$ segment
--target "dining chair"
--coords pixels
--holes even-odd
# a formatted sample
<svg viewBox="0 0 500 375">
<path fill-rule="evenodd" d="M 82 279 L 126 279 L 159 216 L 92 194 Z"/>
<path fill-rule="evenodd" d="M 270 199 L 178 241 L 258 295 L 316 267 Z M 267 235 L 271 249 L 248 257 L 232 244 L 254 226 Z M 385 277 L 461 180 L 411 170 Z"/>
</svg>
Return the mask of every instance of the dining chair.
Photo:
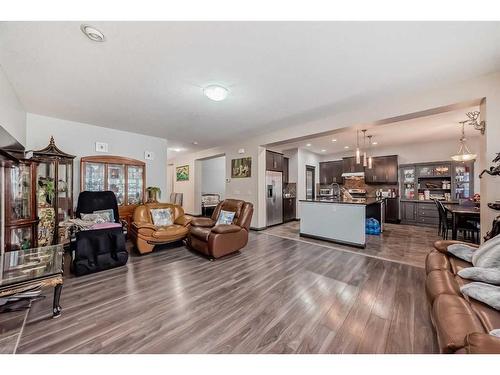
<svg viewBox="0 0 500 375">
<path fill-rule="evenodd" d="M 439 200 L 436 199 L 434 200 L 437 206 L 439 214 L 440 235 L 441 235 L 444 240 L 448 239 L 448 231 L 452 229 L 452 218 L 448 216 L 448 212 L 444 206 Z"/>
</svg>

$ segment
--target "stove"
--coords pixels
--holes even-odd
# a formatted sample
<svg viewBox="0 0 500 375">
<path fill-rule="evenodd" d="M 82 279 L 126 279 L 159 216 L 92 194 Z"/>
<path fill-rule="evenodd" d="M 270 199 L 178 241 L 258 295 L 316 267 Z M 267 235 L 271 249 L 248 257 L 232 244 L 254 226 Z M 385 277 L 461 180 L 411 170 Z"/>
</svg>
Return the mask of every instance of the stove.
<svg viewBox="0 0 500 375">
<path fill-rule="evenodd" d="M 348 193 L 354 198 L 366 198 L 367 193 L 365 189 L 348 189 Z"/>
</svg>

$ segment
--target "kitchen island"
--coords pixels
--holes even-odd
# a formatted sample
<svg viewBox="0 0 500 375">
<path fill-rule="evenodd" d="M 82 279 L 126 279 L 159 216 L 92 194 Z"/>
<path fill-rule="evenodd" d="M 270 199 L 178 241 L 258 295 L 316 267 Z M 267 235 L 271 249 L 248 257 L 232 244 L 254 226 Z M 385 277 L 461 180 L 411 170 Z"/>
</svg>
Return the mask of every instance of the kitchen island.
<svg viewBox="0 0 500 375">
<path fill-rule="evenodd" d="M 372 198 L 360 200 L 331 199 L 329 200 L 320 199 L 312 200 L 300 200 L 300 236 L 314 238 L 362 248 L 366 247 L 365 224 L 366 217 L 372 217 L 378 220 L 382 226 L 383 220 L 383 200 Z"/>
</svg>

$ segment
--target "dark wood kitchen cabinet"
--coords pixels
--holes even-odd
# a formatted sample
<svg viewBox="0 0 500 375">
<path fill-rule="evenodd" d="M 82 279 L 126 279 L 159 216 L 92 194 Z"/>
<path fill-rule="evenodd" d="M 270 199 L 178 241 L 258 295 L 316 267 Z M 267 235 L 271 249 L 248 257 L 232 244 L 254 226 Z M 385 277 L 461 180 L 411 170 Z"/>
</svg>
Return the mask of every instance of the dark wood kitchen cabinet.
<svg viewBox="0 0 500 375">
<path fill-rule="evenodd" d="M 283 172 L 283 154 L 267 150 L 266 151 L 266 170 L 273 171 Z"/>
<path fill-rule="evenodd" d="M 357 165 L 355 157 L 346 157 L 348 158 L 343 158 L 342 163 L 343 161 L 343 172 L 346 173 L 363 172 L 364 168 L 362 163 L 358 164 Z"/>
<path fill-rule="evenodd" d="M 399 198 L 395 197 L 397 198 L 386 198 L 385 203 L 385 222 L 390 223 L 394 223 L 399 224 L 401 220 L 400 219 L 400 205 Z"/>
<path fill-rule="evenodd" d="M 373 169 L 365 168 L 365 182 L 368 184 L 397 184 L 398 180 L 398 155 L 392 155 L 388 156 L 373 157 L 372 168 Z"/>
<path fill-rule="evenodd" d="M 296 219 L 296 199 L 294 198 L 283 198 L 283 220 L 284 222 L 288 222 Z"/>
<path fill-rule="evenodd" d="M 337 183 L 342 184 L 343 162 L 344 161 L 340 160 L 338 161 L 333 161 L 321 162 L 319 163 L 320 175 L 320 185 L 328 185 L 333 183 Z"/>
<path fill-rule="evenodd" d="M 289 181 L 289 158 L 285 157 L 283 159 L 283 183 L 288 183 Z"/>
<path fill-rule="evenodd" d="M 401 219 L 402 223 L 408 224 L 415 223 L 417 220 L 417 203 L 415 202 L 402 201 L 400 204 L 401 215 Z"/>
</svg>

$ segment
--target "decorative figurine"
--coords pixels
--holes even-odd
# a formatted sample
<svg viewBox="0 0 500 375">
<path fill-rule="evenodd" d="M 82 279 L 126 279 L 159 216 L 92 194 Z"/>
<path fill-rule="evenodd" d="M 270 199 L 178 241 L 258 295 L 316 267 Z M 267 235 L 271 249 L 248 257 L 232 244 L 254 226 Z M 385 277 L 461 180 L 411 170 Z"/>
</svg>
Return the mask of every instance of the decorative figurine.
<svg viewBox="0 0 500 375">
<path fill-rule="evenodd" d="M 495 163 L 499 163 L 497 166 L 492 166 L 488 169 L 484 169 L 479 176 L 479 178 L 482 178 L 482 176 L 485 172 L 486 173 L 492 176 L 498 176 L 500 175 L 500 153 L 497 153 L 497 155 L 493 160 L 492 162 Z"/>
</svg>

